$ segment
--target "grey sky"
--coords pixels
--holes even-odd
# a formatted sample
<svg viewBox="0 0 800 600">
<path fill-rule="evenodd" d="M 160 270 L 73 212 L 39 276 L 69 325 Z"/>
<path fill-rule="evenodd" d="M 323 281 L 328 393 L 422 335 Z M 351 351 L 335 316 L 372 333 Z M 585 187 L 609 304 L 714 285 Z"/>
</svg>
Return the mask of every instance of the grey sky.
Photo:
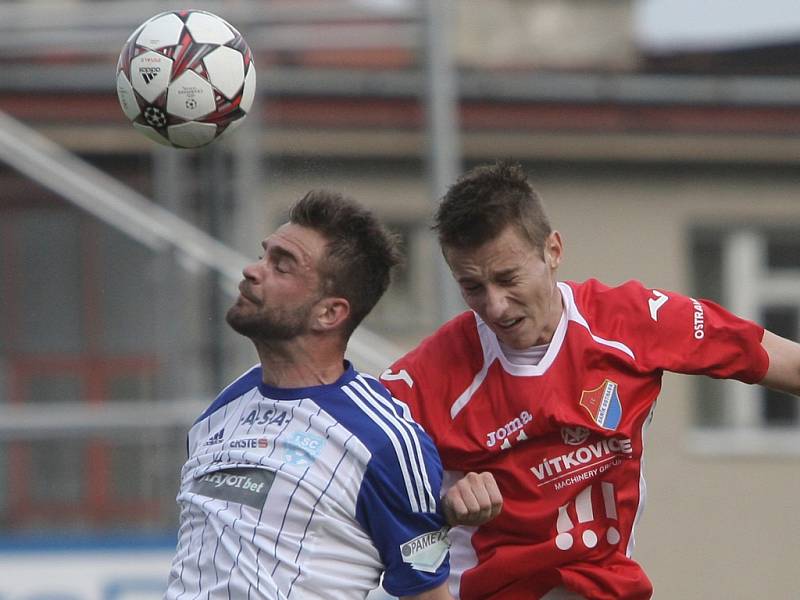
<svg viewBox="0 0 800 600">
<path fill-rule="evenodd" d="M 654 49 L 707 48 L 719 46 L 744 45 L 767 41 L 800 41 L 800 0 L 637 0 L 636 11 L 636 33 L 641 45 Z"/>
</svg>

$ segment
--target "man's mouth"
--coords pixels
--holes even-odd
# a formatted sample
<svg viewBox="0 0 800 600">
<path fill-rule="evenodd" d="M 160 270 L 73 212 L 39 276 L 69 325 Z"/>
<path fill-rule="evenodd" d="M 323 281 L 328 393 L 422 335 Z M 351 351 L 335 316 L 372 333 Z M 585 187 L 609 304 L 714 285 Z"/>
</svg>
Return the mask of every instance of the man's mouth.
<svg viewBox="0 0 800 600">
<path fill-rule="evenodd" d="M 257 300 L 256 300 L 248 293 L 248 289 L 244 282 L 241 282 L 238 287 L 240 295 L 240 297 L 244 299 L 253 304 L 258 304 Z"/>
<path fill-rule="evenodd" d="M 513 318 L 495 322 L 498 327 L 503 330 L 508 330 L 512 329 L 524 319 L 521 317 L 517 318 Z"/>
</svg>

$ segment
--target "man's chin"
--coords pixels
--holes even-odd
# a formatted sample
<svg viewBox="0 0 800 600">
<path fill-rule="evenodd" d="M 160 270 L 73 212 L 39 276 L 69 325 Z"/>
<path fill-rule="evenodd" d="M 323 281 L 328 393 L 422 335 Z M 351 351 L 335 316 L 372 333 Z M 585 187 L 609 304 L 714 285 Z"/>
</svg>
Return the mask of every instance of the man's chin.
<svg viewBox="0 0 800 600">
<path fill-rule="evenodd" d="M 277 322 L 271 321 L 258 314 L 248 314 L 235 305 L 226 313 L 226 322 L 237 333 L 254 341 L 271 342 L 283 342 L 291 340 L 306 332 L 301 323 L 291 321 Z"/>
<path fill-rule="evenodd" d="M 524 331 L 519 331 L 509 332 L 500 330 L 502 331 L 495 331 L 495 334 L 499 340 L 501 342 L 506 346 L 515 350 L 524 350 L 533 346 L 536 345 L 536 337 L 532 333 Z"/>
<path fill-rule="evenodd" d="M 227 323 L 233 330 L 242 335 L 248 336 L 253 328 L 253 322 L 241 313 L 238 302 L 227 311 L 225 319 Z"/>
</svg>

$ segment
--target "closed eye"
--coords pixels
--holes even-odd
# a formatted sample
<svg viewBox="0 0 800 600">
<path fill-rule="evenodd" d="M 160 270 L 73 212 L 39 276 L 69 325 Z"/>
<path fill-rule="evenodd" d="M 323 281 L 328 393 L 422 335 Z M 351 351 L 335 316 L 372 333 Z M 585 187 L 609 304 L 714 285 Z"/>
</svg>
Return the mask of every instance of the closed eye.
<svg viewBox="0 0 800 600">
<path fill-rule="evenodd" d="M 285 274 L 291 273 L 297 262 L 296 258 L 289 252 L 279 247 L 272 247 L 268 252 L 270 262 L 278 273 Z"/>
<path fill-rule="evenodd" d="M 481 284 L 473 283 L 462 283 L 461 286 L 464 291 L 469 292 L 475 292 L 479 291 L 482 287 L 482 285 Z"/>
</svg>

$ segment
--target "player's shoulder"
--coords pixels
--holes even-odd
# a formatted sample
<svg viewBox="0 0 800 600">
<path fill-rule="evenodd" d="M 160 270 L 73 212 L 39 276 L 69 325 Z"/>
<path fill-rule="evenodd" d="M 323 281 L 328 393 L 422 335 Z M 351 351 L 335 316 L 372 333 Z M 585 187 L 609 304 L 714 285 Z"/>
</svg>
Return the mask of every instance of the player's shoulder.
<svg viewBox="0 0 800 600">
<path fill-rule="evenodd" d="M 612 301 L 622 299 L 639 297 L 643 294 L 647 294 L 649 290 L 641 281 L 635 279 L 631 279 L 617 285 L 609 285 L 597 279 L 591 278 L 581 282 L 569 281 L 564 282 L 570 287 L 577 298 L 584 299 L 597 299 L 603 301 Z"/>
<path fill-rule="evenodd" d="M 262 378 L 262 372 L 260 364 L 256 364 L 243 373 L 235 379 L 219 393 L 215 399 L 203 413 L 197 419 L 195 423 L 202 421 L 221 408 L 240 397 L 251 390 L 257 388 Z"/>
<path fill-rule="evenodd" d="M 454 317 L 442 325 L 430 335 L 423 339 L 417 346 L 403 357 L 402 361 L 408 363 L 416 362 L 423 365 L 435 366 L 444 361 L 451 364 L 461 361 L 476 353 L 480 354 L 480 341 L 476 316 L 472 311 L 466 311 Z"/>
<path fill-rule="evenodd" d="M 650 331 L 657 322 L 663 331 L 665 324 L 682 322 L 692 299 L 670 290 L 649 287 L 638 280 L 629 280 L 613 287 L 592 278 L 581 283 L 567 282 L 569 292 L 565 293 L 568 309 L 573 319 L 585 321 L 591 331 L 602 336 L 627 336 L 626 340 L 630 341 L 629 335 L 646 335 L 644 331 Z"/>
<path fill-rule="evenodd" d="M 410 440 L 419 445 L 419 439 L 427 436 L 413 420 L 406 405 L 394 398 L 388 389 L 379 381 L 371 375 L 356 372 L 353 378 L 341 385 L 341 391 L 347 397 L 348 402 L 336 410 L 335 418 L 360 440 L 373 454 L 389 448 L 396 448 L 399 441 Z"/>
<path fill-rule="evenodd" d="M 595 279 L 589 279 L 582 282 L 569 281 L 565 282 L 571 291 L 578 309 L 585 314 L 601 314 L 622 309 L 631 309 L 635 311 L 637 307 L 647 309 L 647 299 L 652 296 L 652 290 L 648 288 L 640 281 L 633 279 L 624 282 L 618 285 L 612 286 Z"/>
<path fill-rule="evenodd" d="M 406 405 L 392 397 L 391 393 L 375 378 L 366 374 L 359 374 L 342 388 L 351 398 L 356 409 L 347 420 L 346 426 L 369 451 L 369 458 L 365 468 L 365 475 L 384 489 L 390 486 L 396 489 L 404 489 L 412 512 L 435 512 L 441 478 L 441 463 L 431 438 L 412 418 Z"/>
</svg>

